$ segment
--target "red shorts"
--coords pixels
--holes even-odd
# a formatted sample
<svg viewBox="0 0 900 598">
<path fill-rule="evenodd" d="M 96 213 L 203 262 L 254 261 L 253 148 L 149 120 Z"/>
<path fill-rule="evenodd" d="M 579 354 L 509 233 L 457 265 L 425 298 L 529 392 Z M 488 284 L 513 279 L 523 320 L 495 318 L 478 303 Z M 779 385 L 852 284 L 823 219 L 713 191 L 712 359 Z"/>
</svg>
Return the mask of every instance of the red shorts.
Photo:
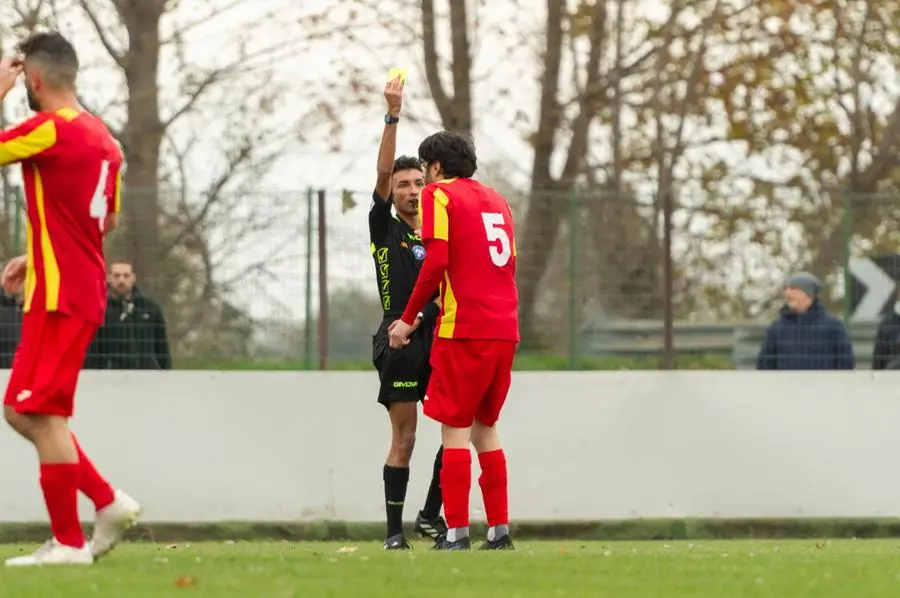
<svg viewBox="0 0 900 598">
<path fill-rule="evenodd" d="M 423 406 L 424 414 L 442 424 L 460 428 L 470 427 L 475 420 L 490 428 L 497 422 L 511 384 L 511 374 L 517 345 L 515 341 L 472 339 L 454 339 L 434 338 L 430 360 L 432 371 Z"/>
<path fill-rule="evenodd" d="M 99 326 L 77 317 L 55 312 L 29 312 L 23 315 L 20 341 L 15 354 L 3 404 L 12 407 L 19 413 L 71 417 L 74 409 L 74 396 L 78 378 L 84 363 L 88 348 Z"/>
</svg>

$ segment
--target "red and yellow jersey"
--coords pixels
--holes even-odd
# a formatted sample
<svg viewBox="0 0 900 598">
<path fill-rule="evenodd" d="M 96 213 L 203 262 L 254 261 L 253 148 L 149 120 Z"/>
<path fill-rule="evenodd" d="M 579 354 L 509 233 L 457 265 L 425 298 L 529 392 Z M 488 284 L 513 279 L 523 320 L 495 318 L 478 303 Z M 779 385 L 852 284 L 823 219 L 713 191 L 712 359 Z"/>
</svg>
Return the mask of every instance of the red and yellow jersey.
<svg viewBox="0 0 900 598">
<path fill-rule="evenodd" d="M 108 214 L 118 212 L 120 208 L 122 152 L 105 125 L 93 115 L 68 108 L 55 112 L 41 112 L 15 128 L 0 132 L 0 165 L 21 163 L 25 190 L 27 217 L 27 250 L 28 262 L 25 286 L 24 311 L 59 312 L 102 324 L 106 307 L 106 266 L 103 251 L 104 224 Z"/>
<path fill-rule="evenodd" d="M 420 202 L 423 242 L 441 240 L 446 242 L 448 252 L 447 267 L 441 286 L 441 310 L 436 329 L 437 336 L 444 338 L 488 339 L 519 341 L 518 296 L 515 278 L 516 252 L 513 218 L 507 201 L 496 191 L 472 179 L 459 178 L 436 182 L 425 187 Z"/>
</svg>

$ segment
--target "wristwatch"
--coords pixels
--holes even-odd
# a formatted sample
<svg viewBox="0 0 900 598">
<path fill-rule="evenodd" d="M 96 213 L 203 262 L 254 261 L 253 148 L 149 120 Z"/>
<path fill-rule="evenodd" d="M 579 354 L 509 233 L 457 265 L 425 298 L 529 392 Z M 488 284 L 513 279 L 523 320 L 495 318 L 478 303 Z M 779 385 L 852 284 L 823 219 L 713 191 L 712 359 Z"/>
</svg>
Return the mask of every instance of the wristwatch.
<svg viewBox="0 0 900 598">
<path fill-rule="evenodd" d="M 400 119 L 399 116 L 393 116 L 387 113 L 386 113 L 384 117 L 384 120 L 385 124 L 394 124 L 398 123 Z"/>
</svg>

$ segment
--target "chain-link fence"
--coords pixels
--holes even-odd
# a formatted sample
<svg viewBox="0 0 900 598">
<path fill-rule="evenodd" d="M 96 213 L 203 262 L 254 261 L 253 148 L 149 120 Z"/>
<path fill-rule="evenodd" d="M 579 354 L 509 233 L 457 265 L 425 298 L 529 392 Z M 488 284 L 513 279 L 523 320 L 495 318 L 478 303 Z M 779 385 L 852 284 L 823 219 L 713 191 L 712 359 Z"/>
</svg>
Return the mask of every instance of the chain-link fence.
<svg viewBox="0 0 900 598">
<path fill-rule="evenodd" d="M 671 268 L 667 285 L 663 206 L 654 193 L 615 193 L 574 188 L 506 194 L 516 216 L 522 334 L 521 367 L 562 368 L 650 368 L 663 365 L 667 312 L 671 312 L 671 353 L 678 367 L 724 368 L 753 366 L 767 325 L 779 317 L 784 277 L 801 269 L 820 277 L 822 306 L 845 320 L 862 363 L 870 360 L 877 321 L 893 307 L 894 281 L 900 278 L 899 196 L 836 193 L 782 212 L 743 210 L 723 211 L 685 201 L 677 202 L 672 213 Z M 110 304 L 106 327 L 93 349 L 94 367 L 256 368 L 367 368 L 371 357 L 371 338 L 381 318 L 367 228 L 371 190 L 309 189 L 291 192 L 265 192 L 252 189 L 189 200 L 165 189 L 128 191 L 123 202 L 124 225 L 107 239 L 109 268 L 133 272 L 134 289 L 111 273 Z M 25 222 L 20 189 L 9 184 L 4 191 L 0 245 L 8 256 L 24 250 Z M 0 356 L 10 353 L 16 342 L 18 301 L 5 297 L 0 316 Z"/>
</svg>

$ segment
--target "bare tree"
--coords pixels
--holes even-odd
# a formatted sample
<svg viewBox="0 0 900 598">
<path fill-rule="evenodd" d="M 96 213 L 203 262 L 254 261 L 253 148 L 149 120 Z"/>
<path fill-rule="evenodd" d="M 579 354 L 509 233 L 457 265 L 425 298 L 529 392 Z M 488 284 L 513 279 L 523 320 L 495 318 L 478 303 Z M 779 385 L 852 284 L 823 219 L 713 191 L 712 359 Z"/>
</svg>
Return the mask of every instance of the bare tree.
<svg viewBox="0 0 900 598">
<path fill-rule="evenodd" d="M 161 197 L 159 183 L 162 170 L 161 152 L 168 131 L 187 116 L 200 109 L 203 101 L 215 89 L 293 49 L 281 43 L 252 51 L 240 50 L 233 60 L 210 69 L 199 70 L 183 62 L 179 66 L 181 97 L 164 108 L 160 104 L 160 57 L 164 47 L 173 47 L 175 56 L 183 59 L 183 44 L 190 31 L 226 12 L 237 10 L 250 2 L 208 3 L 206 13 L 201 18 L 180 24 L 172 33 L 163 38 L 161 20 L 178 7 L 178 3 L 167 0 L 79 0 L 79 4 L 114 66 L 122 72 L 127 92 L 125 120 L 117 131 L 129 161 L 124 183 L 127 194 L 123 207 L 127 229 L 125 253 L 142 275 L 147 289 L 164 295 L 165 273 L 162 268 L 171 245 L 163 242 Z M 229 39 L 229 45 L 243 47 L 248 39 Z M 260 31 L 258 26 L 250 25 L 244 35 Z M 274 15 L 263 15 L 260 21 L 266 21 Z"/>
<path fill-rule="evenodd" d="M 271 194 L 259 198 L 259 182 L 285 149 L 302 137 L 303 116 L 328 111 L 328 106 L 305 105 L 293 111 L 296 117 L 276 118 L 273 113 L 285 91 L 272 81 L 281 60 L 298 52 L 307 41 L 321 35 L 319 14 L 297 12 L 301 17 L 286 24 L 248 0 L 208 0 L 185 12 L 176 0 L 16 0 L 29 9 L 30 22 L 62 28 L 89 26 L 107 57 L 104 68 L 120 76 L 122 93 L 105 105 L 92 89 L 82 89 L 84 105 L 103 118 L 125 147 L 126 161 L 123 229 L 108 240 L 108 255 L 134 263 L 143 290 L 157 297 L 166 309 L 175 343 L 185 354 L 216 350 L 224 354 L 239 355 L 235 342 L 222 342 L 221 334 L 247 335 L 247 317 L 229 302 L 230 292 L 254 276 L 268 276 L 287 251 L 279 237 L 296 237 L 284 222 L 293 198 Z M 217 39 L 220 49 L 210 67 L 202 68 L 187 58 L 192 37 L 228 18 L 239 18 L 243 9 L 257 13 L 224 39 Z M 194 173 L 199 155 L 210 174 L 205 180 Z M 235 256 L 241 257 L 239 269 L 225 268 Z M 253 248 L 254 259 L 245 258 L 254 240 L 264 249 Z M 175 63 L 161 64 L 164 51 Z M 273 232 L 273 223 L 279 223 L 283 229 Z M 248 211 L 247 203 L 260 202 Z"/>
<path fill-rule="evenodd" d="M 695 178 L 701 182 L 702 215 L 709 231 L 689 266 L 694 273 L 695 297 L 703 300 L 693 308 L 730 317 L 756 317 L 774 306 L 785 271 L 808 268 L 831 284 L 839 282 L 842 262 L 849 252 L 894 252 L 898 235 L 897 216 L 900 173 L 896 167 L 900 135 L 900 98 L 891 82 L 897 77 L 900 45 L 893 31 L 900 5 L 898 1 L 841 0 L 823 5 L 805 0 L 789 4 L 753 3 L 732 26 L 731 39 L 726 42 L 733 59 L 715 61 L 709 93 L 712 114 L 722 115 L 728 137 L 740 159 L 736 165 L 723 154 L 710 159 Z M 742 273 L 727 290 L 721 283 L 732 272 Z M 720 249 L 716 259 L 709 256 L 714 245 Z M 754 90 L 765 90 L 760 97 L 753 97 Z M 841 305 L 836 300 L 829 305 L 837 310 Z M 750 162 L 763 167 L 748 168 Z"/>
<path fill-rule="evenodd" d="M 436 21 L 434 0 L 421 0 L 422 38 L 426 76 L 431 94 L 445 128 L 459 132 L 471 134 L 473 126 L 472 111 L 472 62 L 466 1 L 449 2 L 449 14 L 451 55 L 450 68 L 453 86 L 452 94 L 448 92 L 442 80 L 440 67 L 441 63 L 436 37 Z"/>
</svg>

